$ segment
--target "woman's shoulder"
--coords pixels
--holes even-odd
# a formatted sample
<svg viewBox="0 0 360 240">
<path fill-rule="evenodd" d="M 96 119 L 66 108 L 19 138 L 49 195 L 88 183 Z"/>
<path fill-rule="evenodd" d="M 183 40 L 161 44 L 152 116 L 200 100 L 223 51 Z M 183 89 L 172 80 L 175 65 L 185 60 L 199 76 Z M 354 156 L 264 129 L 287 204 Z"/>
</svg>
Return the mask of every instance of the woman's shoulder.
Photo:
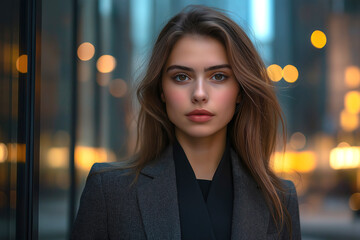
<svg viewBox="0 0 360 240">
<path fill-rule="evenodd" d="M 294 182 L 290 180 L 284 179 L 280 179 L 283 189 L 284 187 L 285 192 L 289 193 L 293 191 L 296 191 L 296 188 Z"/>
<path fill-rule="evenodd" d="M 110 174 L 120 174 L 124 173 L 129 172 L 133 169 L 128 163 L 124 162 L 98 162 L 93 164 L 89 172 L 89 177 L 90 175 L 99 174 L 103 174 L 101 175 Z"/>
<path fill-rule="evenodd" d="M 285 202 L 285 204 L 288 210 L 293 211 L 298 211 L 298 198 L 296 188 L 294 182 L 290 180 L 281 179 L 282 186 L 284 191 L 283 194 L 283 198 Z"/>
<path fill-rule="evenodd" d="M 112 186 L 115 181 L 118 186 L 124 184 L 130 184 L 135 177 L 135 169 L 127 162 L 100 162 L 98 163 L 94 163 L 91 168 L 87 177 L 87 181 L 100 181 L 103 187 L 108 187 Z M 90 179 L 94 178 L 94 180 Z"/>
<path fill-rule="evenodd" d="M 115 171 L 119 171 L 121 172 L 125 171 L 129 169 L 129 164 L 125 162 L 97 162 L 93 164 L 90 170 L 90 173 L 103 173 Z"/>
<path fill-rule="evenodd" d="M 299 210 L 299 206 L 297 193 L 295 185 L 293 181 L 281 179 L 281 181 L 283 185 L 284 191 L 285 205 L 289 214 L 291 218 L 292 228 L 292 239 L 301 239 L 300 217 Z"/>
<path fill-rule="evenodd" d="M 282 186 L 285 194 L 289 196 L 292 195 L 296 195 L 296 187 L 293 181 L 285 179 L 280 179 L 281 183 Z"/>
</svg>

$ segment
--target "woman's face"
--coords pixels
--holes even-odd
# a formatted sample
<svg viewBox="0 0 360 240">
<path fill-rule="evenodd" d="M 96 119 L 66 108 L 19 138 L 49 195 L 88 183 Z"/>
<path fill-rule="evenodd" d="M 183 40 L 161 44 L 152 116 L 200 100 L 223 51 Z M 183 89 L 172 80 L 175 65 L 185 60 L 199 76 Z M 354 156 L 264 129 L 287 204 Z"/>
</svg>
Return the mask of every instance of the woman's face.
<svg viewBox="0 0 360 240">
<path fill-rule="evenodd" d="M 234 76 L 228 61 L 226 51 L 223 45 L 217 40 L 211 37 L 194 35 L 187 35 L 178 40 L 174 46 L 165 65 L 162 76 L 162 84 L 163 92 L 161 95 L 162 101 L 166 103 L 166 108 L 167 114 L 170 120 L 175 126 L 175 132 L 177 136 L 200 138 L 212 136 L 222 131 L 226 131 L 227 125 L 234 115 L 236 103 L 240 102 L 239 89 L 239 85 Z M 207 110 L 211 115 L 190 114 L 195 110 Z"/>
</svg>

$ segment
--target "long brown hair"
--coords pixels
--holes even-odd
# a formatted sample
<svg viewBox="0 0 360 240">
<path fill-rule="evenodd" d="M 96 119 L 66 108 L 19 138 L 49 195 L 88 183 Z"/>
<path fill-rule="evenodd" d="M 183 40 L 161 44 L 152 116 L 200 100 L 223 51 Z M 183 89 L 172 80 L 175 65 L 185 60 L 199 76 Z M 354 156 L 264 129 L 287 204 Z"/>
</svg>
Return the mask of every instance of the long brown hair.
<svg viewBox="0 0 360 240">
<path fill-rule="evenodd" d="M 239 84 L 241 92 L 241 103 L 237 105 L 233 118 L 227 126 L 231 144 L 261 189 L 272 216 L 280 232 L 285 221 L 291 236 L 291 219 L 284 204 L 283 197 L 284 190 L 278 177 L 274 174 L 269 165 L 270 157 L 275 150 L 278 133 L 278 123 L 282 126 L 284 148 L 286 144 L 286 135 L 284 118 L 275 94 L 274 87 L 269 78 L 264 64 L 251 41 L 243 30 L 220 10 L 203 6 L 191 5 L 169 20 L 160 33 L 154 46 L 145 75 L 139 85 L 136 92 L 140 105 L 137 125 L 136 160 L 128 167 L 134 169 L 136 173 L 135 182 L 143 167 L 150 162 L 156 160 L 165 149 L 175 138 L 174 125 L 169 121 L 166 111 L 165 104 L 161 101 L 162 85 L 162 72 L 168 57 L 175 43 L 185 35 L 194 34 L 213 37 L 221 42 L 225 47 L 230 65 Z"/>
</svg>

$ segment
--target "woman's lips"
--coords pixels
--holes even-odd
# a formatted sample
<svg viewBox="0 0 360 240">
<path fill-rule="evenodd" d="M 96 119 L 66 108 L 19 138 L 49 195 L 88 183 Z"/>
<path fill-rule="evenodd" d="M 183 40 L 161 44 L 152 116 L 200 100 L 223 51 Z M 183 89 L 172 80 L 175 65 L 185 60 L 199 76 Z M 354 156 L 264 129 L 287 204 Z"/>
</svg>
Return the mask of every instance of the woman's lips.
<svg viewBox="0 0 360 240">
<path fill-rule="evenodd" d="M 193 115 L 207 115 L 211 116 L 214 115 L 214 114 L 210 112 L 205 109 L 196 109 L 192 111 L 185 115 L 188 115 L 186 116 Z"/>
<path fill-rule="evenodd" d="M 187 115 L 187 118 L 192 121 L 195 122 L 206 122 L 210 120 L 210 119 L 214 117 L 210 115 L 198 115 L 194 114 L 192 115 Z"/>
</svg>

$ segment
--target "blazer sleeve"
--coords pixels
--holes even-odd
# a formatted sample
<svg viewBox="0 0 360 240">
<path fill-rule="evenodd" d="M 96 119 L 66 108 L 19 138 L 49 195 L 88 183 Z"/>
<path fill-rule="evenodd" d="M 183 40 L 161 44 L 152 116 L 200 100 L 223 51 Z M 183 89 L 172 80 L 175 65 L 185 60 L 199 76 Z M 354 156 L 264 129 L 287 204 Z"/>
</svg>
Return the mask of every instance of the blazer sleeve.
<svg viewBox="0 0 360 240">
<path fill-rule="evenodd" d="M 70 237 L 71 240 L 80 240 L 84 239 L 89 240 L 99 240 L 108 239 L 107 226 L 107 214 L 106 203 L 103 192 L 102 187 L 102 181 L 100 173 L 94 174 L 100 169 L 101 163 L 95 163 L 92 167 L 86 181 L 85 187 L 81 195 L 79 209 L 74 223 L 72 229 Z"/>
<path fill-rule="evenodd" d="M 300 225 L 299 210 L 298 199 L 296 189 L 293 182 L 288 180 L 284 182 L 287 190 L 288 197 L 287 200 L 287 209 L 291 217 L 292 227 L 292 239 L 295 240 L 301 240 L 301 230 Z M 288 235 L 287 233 L 287 237 L 282 239 L 288 239 Z"/>
</svg>

